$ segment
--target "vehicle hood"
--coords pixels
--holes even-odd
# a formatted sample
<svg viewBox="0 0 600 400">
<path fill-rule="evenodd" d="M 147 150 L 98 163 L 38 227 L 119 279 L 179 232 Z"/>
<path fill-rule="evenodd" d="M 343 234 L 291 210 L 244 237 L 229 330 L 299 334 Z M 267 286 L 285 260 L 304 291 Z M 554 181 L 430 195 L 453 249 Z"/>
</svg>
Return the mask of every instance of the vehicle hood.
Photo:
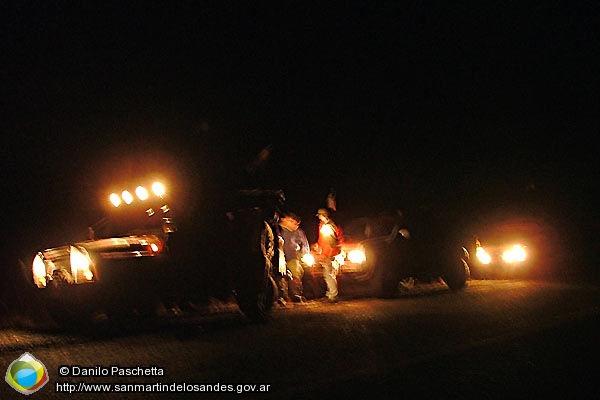
<svg viewBox="0 0 600 400">
<path fill-rule="evenodd" d="M 163 248 L 163 242 L 158 236 L 152 235 L 132 235 L 134 236 L 106 238 L 102 239 L 77 242 L 72 245 L 80 249 L 84 249 L 91 255 L 102 258 L 131 258 L 149 256 L 154 256 L 161 252 Z M 63 246 L 47 249 L 42 252 L 46 259 L 55 262 L 63 260 L 68 260 L 70 252 L 71 244 Z"/>
</svg>

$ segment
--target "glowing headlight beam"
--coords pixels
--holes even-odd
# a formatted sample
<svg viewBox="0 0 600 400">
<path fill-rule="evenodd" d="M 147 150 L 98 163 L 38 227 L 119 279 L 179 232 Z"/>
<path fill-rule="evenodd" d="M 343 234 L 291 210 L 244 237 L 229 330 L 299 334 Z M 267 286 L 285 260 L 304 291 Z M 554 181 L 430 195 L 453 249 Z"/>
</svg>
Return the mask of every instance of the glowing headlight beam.
<svg viewBox="0 0 600 400">
<path fill-rule="evenodd" d="M 514 263 L 521 262 L 525 260 L 527 256 L 525 248 L 521 245 L 518 244 L 503 252 L 502 259 L 507 263 Z"/>
<path fill-rule="evenodd" d="M 143 201 L 147 199 L 149 195 L 148 191 L 142 186 L 138 186 L 135 191 L 136 194 L 139 199 Z"/>
<path fill-rule="evenodd" d="M 70 258 L 71 272 L 74 280 L 77 284 L 78 280 L 78 271 L 81 271 L 83 276 L 87 280 L 93 279 L 93 275 L 90 269 L 91 262 L 88 256 L 84 254 L 76 246 L 70 246 Z"/>
<path fill-rule="evenodd" d="M 491 256 L 487 253 L 483 247 L 479 246 L 476 250 L 476 256 L 482 264 L 490 264 L 491 260 Z"/>
<path fill-rule="evenodd" d="M 154 182 L 152 185 L 152 190 L 155 195 L 159 197 L 162 197 L 165 193 L 166 192 L 165 188 L 163 184 L 159 182 Z"/>
<path fill-rule="evenodd" d="M 38 254 L 34 259 L 32 265 L 32 271 L 34 278 L 34 282 L 38 287 L 42 288 L 47 286 L 46 277 L 46 266 L 40 254 Z"/>
<path fill-rule="evenodd" d="M 123 200 L 126 204 L 131 204 L 133 201 L 134 200 L 133 195 L 129 192 L 130 191 L 124 190 L 121 195 L 121 196 Z"/>
<path fill-rule="evenodd" d="M 360 264 L 366 261 L 366 256 L 364 252 L 360 250 L 351 250 L 348 254 L 347 256 L 348 260 L 354 263 Z"/>
<path fill-rule="evenodd" d="M 308 253 L 302 256 L 302 260 L 307 266 L 311 267 L 314 265 L 315 261 L 314 257 L 312 254 Z"/>
<path fill-rule="evenodd" d="M 341 266 L 345 264 L 345 259 L 343 254 L 341 253 L 333 257 L 333 262 L 337 262 L 338 266 Z"/>
<path fill-rule="evenodd" d="M 119 207 L 121 203 L 121 199 L 118 194 L 114 193 L 111 193 L 109 197 L 110 202 L 112 203 L 114 207 Z"/>
</svg>

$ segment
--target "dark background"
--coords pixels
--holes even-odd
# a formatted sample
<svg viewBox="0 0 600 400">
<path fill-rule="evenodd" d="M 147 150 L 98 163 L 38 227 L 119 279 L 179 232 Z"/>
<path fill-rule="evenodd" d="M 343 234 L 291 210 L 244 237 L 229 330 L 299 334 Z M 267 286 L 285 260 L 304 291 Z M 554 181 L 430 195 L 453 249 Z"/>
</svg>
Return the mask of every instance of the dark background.
<svg viewBox="0 0 600 400">
<path fill-rule="evenodd" d="M 308 222 L 332 186 L 336 189 L 340 211 L 362 212 L 387 207 L 442 209 L 475 219 L 485 208 L 532 201 L 555 218 L 571 242 L 585 241 L 584 251 L 597 255 L 598 129 L 598 2 L 513 2 L 328 2 L 284 1 L 258 7 L 239 2 L 174 2 L 169 7 L 152 2 L 89 2 L 74 6 L 68 2 L 10 2 L 2 6 L 1 116 L 1 153 L 5 256 L 11 261 L 24 251 L 82 237 L 86 227 L 102 217 L 101 203 L 110 185 L 150 173 L 164 173 L 181 203 L 194 213 L 210 210 L 225 188 L 272 187 L 285 189 L 289 204 Z"/>
</svg>

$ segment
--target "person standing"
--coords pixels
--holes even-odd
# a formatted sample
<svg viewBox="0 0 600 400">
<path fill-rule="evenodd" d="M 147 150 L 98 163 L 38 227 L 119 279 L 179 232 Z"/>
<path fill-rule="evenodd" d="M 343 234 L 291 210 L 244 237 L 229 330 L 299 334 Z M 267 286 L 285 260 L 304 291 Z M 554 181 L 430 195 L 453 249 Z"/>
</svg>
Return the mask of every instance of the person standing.
<svg viewBox="0 0 600 400">
<path fill-rule="evenodd" d="M 318 230 L 318 241 L 316 247 L 317 252 L 321 255 L 321 260 L 324 270 L 324 278 L 327 288 L 326 295 L 328 302 L 337 302 L 338 288 L 336 275 L 337 271 L 333 264 L 334 257 L 340 253 L 343 240 L 342 230 L 335 223 L 331 218 L 328 210 L 324 208 L 319 208 L 316 215 L 320 222 Z"/>
<path fill-rule="evenodd" d="M 301 262 L 303 256 L 311 251 L 304 231 L 299 227 L 301 220 L 296 214 L 290 212 L 284 215 L 280 220 L 280 234 L 283 240 L 283 250 L 285 257 L 286 266 L 291 276 L 288 286 L 289 297 L 294 302 L 303 302 L 304 298 L 302 280 L 304 273 L 304 269 Z"/>
<path fill-rule="evenodd" d="M 289 297 L 289 287 L 288 280 L 292 278 L 288 274 L 287 264 L 285 259 L 284 248 L 284 240 L 280 232 L 281 228 L 278 224 L 277 229 L 277 268 L 273 270 L 273 278 L 277 287 L 277 299 L 276 301 L 280 306 L 285 307 L 290 298 Z"/>
</svg>

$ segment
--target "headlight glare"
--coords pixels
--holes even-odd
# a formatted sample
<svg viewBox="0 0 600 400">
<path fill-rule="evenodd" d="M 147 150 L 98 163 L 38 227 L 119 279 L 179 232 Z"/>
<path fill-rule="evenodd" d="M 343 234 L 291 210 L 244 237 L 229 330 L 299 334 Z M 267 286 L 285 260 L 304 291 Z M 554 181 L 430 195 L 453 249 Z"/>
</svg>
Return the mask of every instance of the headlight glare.
<svg viewBox="0 0 600 400">
<path fill-rule="evenodd" d="M 115 207 L 119 207 L 121 203 L 121 199 L 118 194 L 114 193 L 112 193 L 109 197 L 110 201 L 113 205 Z"/>
<path fill-rule="evenodd" d="M 147 189 L 142 186 L 138 186 L 135 191 L 136 194 L 139 199 L 143 201 L 147 199 L 149 195 Z"/>
<path fill-rule="evenodd" d="M 337 264 L 340 266 L 345 264 L 345 257 L 344 253 L 337 254 L 339 255 L 334 256 L 333 261 L 338 263 Z"/>
<path fill-rule="evenodd" d="M 121 196 L 123 200 L 128 205 L 132 203 L 134 199 L 132 194 L 129 191 L 125 190 L 121 193 Z"/>
<path fill-rule="evenodd" d="M 479 261 L 483 264 L 489 264 L 491 261 L 491 257 L 486 251 L 483 247 L 479 246 L 476 250 L 476 256 Z"/>
<path fill-rule="evenodd" d="M 46 278 L 46 267 L 45 263 L 42 258 L 41 254 L 37 254 L 34 259 L 32 265 L 32 271 L 34 283 L 40 288 L 46 287 L 47 283 Z"/>
<path fill-rule="evenodd" d="M 359 264 L 365 262 L 366 260 L 366 256 L 364 252 L 360 250 L 352 250 L 348 253 L 347 257 L 350 262 Z"/>
<path fill-rule="evenodd" d="M 88 255 L 83 253 L 80 249 L 74 246 L 70 246 L 70 257 L 71 273 L 76 284 L 79 280 L 79 276 L 78 272 L 81 272 L 82 277 L 88 281 L 93 279 L 93 274 L 90 269 L 91 261 Z"/>
<path fill-rule="evenodd" d="M 308 266 L 311 267 L 314 265 L 315 261 L 314 257 L 312 254 L 308 253 L 302 256 L 302 262 Z"/>
<path fill-rule="evenodd" d="M 503 252 L 502 258 L 505 262 L 510 263 L 514 263 L 521 262 L 525 260 L 527 256 L 526 251 L 524 246 L 517 244 Z"/>
<path fill-rule="evenodd" d="M 155 195 L 159 197 L 161 197 L 165 194 L 166 190 L 163 184 L 159 182 L 154 182 L 152 185 L 152 190 Z"/>
</svg>

